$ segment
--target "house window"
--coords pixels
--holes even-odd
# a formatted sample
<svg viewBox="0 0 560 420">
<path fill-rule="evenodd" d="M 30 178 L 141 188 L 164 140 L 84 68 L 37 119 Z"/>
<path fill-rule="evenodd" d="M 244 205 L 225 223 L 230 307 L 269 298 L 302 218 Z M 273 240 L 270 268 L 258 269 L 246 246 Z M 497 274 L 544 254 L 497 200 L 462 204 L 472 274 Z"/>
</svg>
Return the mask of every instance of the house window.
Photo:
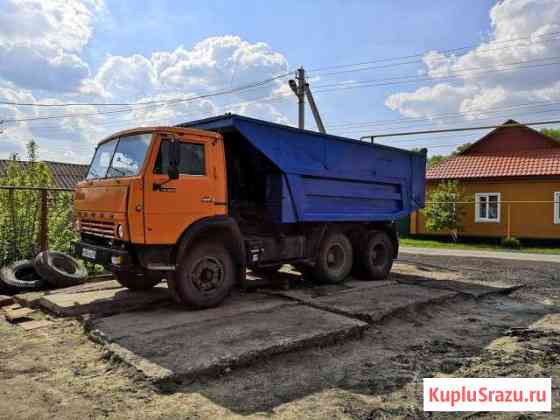
<svg viewBox="0 0 560 420">
<path fill-rule="evenodd" d="M 556 224 L 560 224 L 560 192 L 555 192 L 554 195 L 554 223 Z"/>
<path fill-rule="evenodd" d="M 475 196 L 475 222 L 489 222 L 500 223 L 500 212 L 501 208 L 500 201 L 500 193 L 477 193 Z"/>
</svg>

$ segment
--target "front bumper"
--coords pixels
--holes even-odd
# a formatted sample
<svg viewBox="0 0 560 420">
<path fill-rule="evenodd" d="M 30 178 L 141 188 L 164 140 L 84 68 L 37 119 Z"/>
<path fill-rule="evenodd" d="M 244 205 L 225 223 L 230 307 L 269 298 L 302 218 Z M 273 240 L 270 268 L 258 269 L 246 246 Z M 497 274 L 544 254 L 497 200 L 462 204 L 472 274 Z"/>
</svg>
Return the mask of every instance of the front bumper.
<svg viewBox="0 0 560 420">
<path fill-rule="evenodd" d="M 118 269 L 132 265 L 133 261 L 131 255 L 127 250 L 106 247 L 92 244 L 81 241 L 73 243 L 74 251 L 74 256 L 86 260 L 86 261 L 101 265 L 107 268 Z"/>
</svg>

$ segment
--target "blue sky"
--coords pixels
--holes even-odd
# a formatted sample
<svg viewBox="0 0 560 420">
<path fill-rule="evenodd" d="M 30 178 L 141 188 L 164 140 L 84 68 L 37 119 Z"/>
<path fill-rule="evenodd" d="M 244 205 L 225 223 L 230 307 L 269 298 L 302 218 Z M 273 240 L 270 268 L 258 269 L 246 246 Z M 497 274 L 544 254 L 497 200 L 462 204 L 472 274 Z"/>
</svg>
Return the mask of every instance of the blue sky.
<svg viewBox="0 0 560 420">
<path fill-rule="evenodd" d="M 191 96 L 257 81 L 304 66 L 329 132 L 354 137 L 368 134 L 499 123 L 511 117 L 524 121 L 552 119 L 560 115 L 553 106 L 560 99 L 559 70 L 554 58 L 560 55 L 560 2 L 555 0 L 455 1 L 210 1 L 8 0 L 0 5 L 0 100 L 19 103 L 96 103 L 133 102 Z M 150 123 L 169 124 L 228 111 L 295 125 L 296 99 L 289 94 L 286 77 L 257 90 L 175 106 L 165 106 L 107 115 L 82 116 L 119 107 L 44 108 L 0 104 L 0 119 L 6 119 L 0 139 L 0 158 L 22 150 L 26 140 L 37 139 L 44 159 L 87 162 L 97 141 L 116 130 Z M 465 134 L 394 138 L 378 141 L 407 148 L 429 146 L 430 154 L 450 153 L 456 145 L 483 136 L 483 131 Z M 409 56 L 419 53 L 424 56 L 330 70 L 312 71 L 326 67 Z M 307 112 L 307 127 L 315 129 L 310 111 Z M 451 54 L 444 51 L 466 46 L 471 47 Z M 358 88 L 343 89 L 345 83 L 358 83 Z M 29 121 L 21 120 L 46 116 L 57 118 Z M 403 77 L 414 79 L 402 84 Z M 72 118 L 58 118 L 70 113 Z"/>
</svg>

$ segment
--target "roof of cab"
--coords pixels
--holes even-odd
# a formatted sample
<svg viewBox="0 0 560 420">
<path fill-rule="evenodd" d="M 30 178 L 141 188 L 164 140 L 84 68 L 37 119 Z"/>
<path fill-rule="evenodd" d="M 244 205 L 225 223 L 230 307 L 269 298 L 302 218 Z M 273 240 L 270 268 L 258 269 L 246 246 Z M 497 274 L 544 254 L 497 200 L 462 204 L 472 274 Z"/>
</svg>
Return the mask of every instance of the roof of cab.
<svg viewBox="0 0 560 420">
<path fill-rule="evenodd" d="M 216 138 L 221 136 L 217 133 L 210 131 L 194 128 L 183 127 L 173 126 L 151 126 L 149 127 L 141 127 L 130 129 L 123 130 L 112 134 L 99 142 L 101 144 L 118 137 L 121 137 L 136 134 L 154 132 L 181 133 L 179 134 L 195 134 L 201 136 Z"/>
</svg>

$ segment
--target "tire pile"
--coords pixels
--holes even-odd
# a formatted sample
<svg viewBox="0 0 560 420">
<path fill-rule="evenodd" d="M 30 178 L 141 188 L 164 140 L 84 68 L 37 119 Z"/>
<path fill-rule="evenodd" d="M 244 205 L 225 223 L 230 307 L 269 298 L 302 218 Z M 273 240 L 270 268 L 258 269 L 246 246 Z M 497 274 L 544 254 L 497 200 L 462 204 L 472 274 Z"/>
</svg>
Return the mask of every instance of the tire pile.
<svg viewBox="0 0 560 420">
<path fill-rule="evenodd" d="M 76 260 L 70 256 L 64 253 L 51 251 L 45 251 L 40 253 L 32 260 L 22 260 L 16 261 L 0 269 L 0 294 L 14 294 L 26 291 L 31 291 L 52 288 L 59 288 L 68 287 L 80 284 L 87 278 L 87 270 Z"/>
</svg>

